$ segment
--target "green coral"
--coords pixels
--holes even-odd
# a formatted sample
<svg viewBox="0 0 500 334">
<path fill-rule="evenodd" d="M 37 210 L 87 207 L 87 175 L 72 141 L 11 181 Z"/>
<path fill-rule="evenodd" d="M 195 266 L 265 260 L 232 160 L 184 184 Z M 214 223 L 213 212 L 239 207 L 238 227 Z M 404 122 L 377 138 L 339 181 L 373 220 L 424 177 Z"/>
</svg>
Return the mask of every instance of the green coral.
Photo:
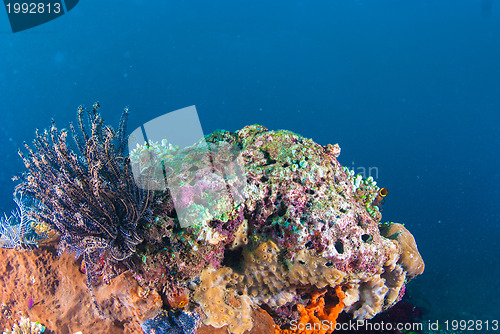
<svg viewBox="0 0 500 334">
<path fill-rule="evenodd" d="M 354 194 L 357 199 L 366 209 L 369 214 L 376 220 L 380 220 L 381 216 L 379 206 L 374 204 L 375 200 L 377 197 L 381 188 L 377 186 L 377 182 L 370 176 L 366 179 L 360 174 L 356 175 L 354 171 L 347 168 L 348 167 L 342 167 L 347 176 L 349 181 L 352 185 Z"/>
</svg>

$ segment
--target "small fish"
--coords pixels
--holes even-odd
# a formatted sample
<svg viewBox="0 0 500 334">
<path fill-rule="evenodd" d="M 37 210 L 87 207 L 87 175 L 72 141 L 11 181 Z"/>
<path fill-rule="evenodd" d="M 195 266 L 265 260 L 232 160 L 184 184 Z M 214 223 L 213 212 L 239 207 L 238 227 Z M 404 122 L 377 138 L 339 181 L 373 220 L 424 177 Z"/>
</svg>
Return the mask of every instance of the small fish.
<svg viewBox="0 0 500 334">
<path fill-rule="evenodd" d="M 167 300 L 170 306 L 174 308 L 184 308 L 189 302 L 189 292 L 187 289 L 183 288 L 178 288 L 178 291 L 171 294 L 167 296 Z"/>
<path fill-rule="evenodd" d="M 389 191 L 385 188 L 381 188 L 378 193 L 372 204 L 379 207 L 380 210 L 381 206 L 385 203 L 385 197 L 387 196 L 388 192 Z"/>
<path fill-rule="evenodd" d="M 28 309 L 31 310 L 34 305 L 33 295 L 32 297 L 31 295 L 28 299 Z"/>
</svg>

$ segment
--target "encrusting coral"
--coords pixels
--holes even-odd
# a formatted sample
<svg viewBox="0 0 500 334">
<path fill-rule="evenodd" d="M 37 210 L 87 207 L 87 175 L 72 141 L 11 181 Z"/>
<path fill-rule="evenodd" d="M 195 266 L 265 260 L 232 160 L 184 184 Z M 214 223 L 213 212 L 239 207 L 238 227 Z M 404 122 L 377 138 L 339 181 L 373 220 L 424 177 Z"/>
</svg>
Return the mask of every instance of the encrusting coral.
<svg viewBox="0 0 500 334">
<path fill-rule="evenodd" d="M 244 278 L 226 266 L 217 270 L 212 268 L 208 268 L 202 272 L 200 279 L 201 282 L 194 294 L 194 300 L 199 303 L 202 310 L 206 317 L 203 323 L 218 328 L 228 325 L 227 330 L 233 333 L 243 333 L 244 331 L 252 329 L 251 308 L 252 303 L 250 298 L 244 294 L 239 296 L 235 287 Z"/>
<path fill-rule="evenodd" d="M 408 278 L 410 279 L 418 275 L 422 274 L 425 268 L 425 265 L 418 251 L 416 242 L 413 236 L 402 224 L 394 223 L 385 223 L 381 225 L 381 233 L 382 235 L 395 241 L 399 246 L 399 258 L 398 262 L 404 269 Z"/>
<path fill-rule="evenodd" d="M 423 272 L 424 266 L 412 235 L 398 224 L 381 224 L 379 188 L 373 179 L 354 174 L 337 161 L 341 149 L 337 144 L 323 146 L 289 131 L 270 131 L 259 125 L 252 125 L 235 132 L 216 131 L 189 147 L 179 148 L 165 140 L 138 145 L 129 152 L 130 162 L 123 153 L 125 120 L 116 132 L 103 124 L 96 105 L 89 114 L 90 133 L 86 131 L 83 107 L 78 112 L 80 134 L 71 127 L 81 158 L 66 146 L 66 131 L 58 131 L 55 126 L 36 138 L 33 149 L 26 145 L 30 154 L 23 159 L 28 170 L 16 191 L 37 199 L 41 204 L 32 214 L 33 219 L 49 226 L 61 235 L 61 247 L 83 255 L 87 275 L 106 278 L 104 282 L 112 283 L 115 276 L 128 270 L 144 292 L 158 295 L 167 311 L 188 319 L 191 313 L 200 321 L 190 322 L 189 329 L 176 328 L 179 333 L 190 332 L 201 323 L 236 334 L 253 330 L 252 314 L 262 306 L 282 329 L 277 328 L 275 333 L 313 333 L 308 329 L 293 331 L 291 322 L 313 325 L 327 321 L 334 325 L 339 313 L 347 312 L 357 319 L 368 319 L 392 306 L 401 299 L 408 281 Z M 177 326 L 171 315 L 155 313 L 140 318 L 148 331 L 160 323 Z M 330 333 L 332 329 L 322 329 L 318 333 Z M 169 189 L 158 190 L 166 183 Z"/>
</svg>

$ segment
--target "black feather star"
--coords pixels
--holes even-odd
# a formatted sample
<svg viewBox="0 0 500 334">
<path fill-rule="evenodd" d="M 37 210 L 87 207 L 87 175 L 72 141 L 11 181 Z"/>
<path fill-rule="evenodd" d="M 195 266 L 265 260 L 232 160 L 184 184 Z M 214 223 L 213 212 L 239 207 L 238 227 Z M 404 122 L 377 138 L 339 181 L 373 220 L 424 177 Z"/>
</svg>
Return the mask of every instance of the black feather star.
<svg viewBox="0 0 500 334">
<path fill-rule="evenodd" d="M 32 146 L 25 144 L 28 154 L 19 153 L 27 169 L 23 176 L 23 182 L 16 187 L 15 193 L 27 194 L 41 203 L 44 210 L 32 210 L 33 219 L 48 226 L 60 234 L 59 252 L 74 252 L 77 257 L 83 256 L 87 281 L 91 294 L 95 301 L 92 286 L 95 278 L 101 275 L 105 266 L 113 266 L 129 258 L 135 251 L 142 238 L 137 228 L 140 220 L 149 220 L 152 192 L 138 188 L 134 181 L 129 161 L 124 152 L 127 143 L 125 134 L 128 108 L 123 111 L 121 120 L 117 131 L 105 125 L 98 111 L 100 105 L 96 103 L 90 111 L 86 111 L 81 105 L 77 112 L 78 126 L 70 125 L 71 134 L 76 145 L 78 153 L 70 149 L 67 144 L 68 131 L 64 130 L 58 131 L 54 122 L 50 129 L 36 135 Z"/>
</svg>

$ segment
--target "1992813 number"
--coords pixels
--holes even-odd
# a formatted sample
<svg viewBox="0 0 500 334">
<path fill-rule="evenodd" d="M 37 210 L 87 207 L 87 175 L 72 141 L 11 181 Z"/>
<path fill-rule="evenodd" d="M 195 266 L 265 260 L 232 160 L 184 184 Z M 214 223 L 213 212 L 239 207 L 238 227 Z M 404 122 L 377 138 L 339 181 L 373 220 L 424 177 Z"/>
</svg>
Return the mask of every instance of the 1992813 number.
<svg viewBox="0 0 500 334">
<path fill-rule="evenodd" d="M 487 331 L 491 330 L 495 331 L 499 330 L 499 321 L 497 320 L 486 321 L 476 320 L 451 320 L 453 321 L 446 320 L 444 323 L 446 330 L 451 330 L 455 331 L 459 330 L 463 331 L 467 330 L 468 331 L 482 331 L 486 330 Z"/>
<path fill-rule="evenodd" d="M 56 2 L 52 4 L 50 3 L 44 4 L 46 3 L 36 3 L 32 2 L 27 4 L 26 2 L 22 3 L 14 2 L 16 3 L 7 3 L 6 6 L 8 14 L 14 13 L 15 14 L 21 13 L 25 14 L 29 13 L 30 14 L 35 14 L 52 13 L 57 14 L 61 12 L 61 4 Z"/>
</svg>

